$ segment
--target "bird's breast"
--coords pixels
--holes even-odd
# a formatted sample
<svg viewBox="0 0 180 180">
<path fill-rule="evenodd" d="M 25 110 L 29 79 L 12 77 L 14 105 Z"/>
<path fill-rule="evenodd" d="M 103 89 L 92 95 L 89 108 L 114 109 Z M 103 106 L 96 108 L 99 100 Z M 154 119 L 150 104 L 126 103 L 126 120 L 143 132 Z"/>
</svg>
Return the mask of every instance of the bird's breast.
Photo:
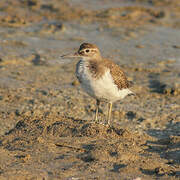
<svg viewBox="0 0 180 180">
<path fill-rule="evenodd" d="M 81 60 L 77 63 L 76 68 L 76 76 L 80 83 L 82 88 L 91 96 L 97 99 L 96 94 L 97 93 L 94 86 L 94 83 L 96 80 L 94 76 L 90 70 L 89 66 L 89 62 L 82 60 Z"/>
<path fill-rule="evenodd" d="M 86 61 L 81 60 L 77 63 L 76 70 L 76 75 L 83 89 L 91 96 L 97 99 L 104 99 L 112 102 L 123 98 L 130 93 L 130 91 L 129 89 L 125 89 L 119 90 L 117 85 L 115 84 L 109 69 L 105 69 L 104 73 L 98 78 L 95 77 L 92 72 L 88 67 L 89 67 L 89 63 L 88 65 Z"/>
<path fill-rule="evenodd" d="M 80 83 L 82 83 L 82 82 L 85 77 L 84 76 L 85 72 L 84 71 L 84 65 L 85 67 L 84 62 L 85 61 L 81 60 L 76 64 L 76 76 Z"/>
</svg>

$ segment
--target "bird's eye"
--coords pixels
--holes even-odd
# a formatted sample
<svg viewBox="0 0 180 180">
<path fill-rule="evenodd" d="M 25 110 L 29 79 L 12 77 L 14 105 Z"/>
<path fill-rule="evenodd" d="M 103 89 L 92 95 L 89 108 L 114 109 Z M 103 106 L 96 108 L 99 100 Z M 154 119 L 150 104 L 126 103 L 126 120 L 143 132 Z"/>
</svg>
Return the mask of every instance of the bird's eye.
<svg viewBox="0 0 180 180">
<path fill-rule="evenodd" d="M 88 53 L 89 51 L 87 48 L 86 52 Z"/>
</svg>

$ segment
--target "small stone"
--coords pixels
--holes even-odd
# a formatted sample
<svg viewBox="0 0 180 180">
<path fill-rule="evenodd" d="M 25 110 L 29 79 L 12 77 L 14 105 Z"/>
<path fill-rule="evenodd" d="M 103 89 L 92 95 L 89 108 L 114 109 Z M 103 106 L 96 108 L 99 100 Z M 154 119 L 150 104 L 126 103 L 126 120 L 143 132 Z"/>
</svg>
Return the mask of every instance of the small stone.
<svg viewBox="0 0 180 180">
<path fill-rule="evenodd" d="M 133 120 L 136 116 L 136 113 L 135 113 L 131 111 L 129 111 L 129 113 L 128 111 L 126 115 L 129 120 Z"/>
<path fill-rule="evenodd" d="M 21 114 L 19 110 L 17 109 L 15 112 L 16 116 L 20 116 Z"/>
<path fill-rule="evenodd" d="M 151 126 L 150 122 L 149 124 L 148 122 L 146 125 L 146 128 L 150 128 Z"/>
<path fill-rule="evenodd" d="M 48 95 L 48 92 L 44 90 L 39 91 L 43 94 L 41 95 Z"/>
<path fill-rule="evenodd" d="M 72 82 L 73 87 L 74 86 L 78 86 L 79 85 L 79 81 L 77 80 L 76 80 Z"/>
<path fill-rule="evenodd" d="M 180 45 L 174 45 L 171 47 L 178 49 L 180 49 Z"/>
<path fill-rule="evenodd" d="M 145 120 L 144 118 L 140 117 L 137 121 L 141 123 L 142 122 Z"/>
<path fill-rule="evenodd" d="M 161 11 L 157 13 L 154 15 L 156 18 L 161 18 L 165 17 L 165 12 L 163 11 Z"/>
<path fill-rule="evenodd" d="M 126 115 L 126 112 L 124 111 L 120 111 L 119 114 L 122 118 L 123 117 Z"/>
<path fill-rule="evenodd" d="M 37 66 L 44 65 L 48 65 L 48 64 L 45 59 L 38 54 L 34 54 L 34 56 L 32 60 L 32 63 Z"/>
<path fill-rule="evenodd" d="M 139 48 L 144 48 L 144 46 L 142 45 L 137 45 L 134 47 Z"/>
<path fill-rule="evenodd" d="M 43 138 L 42 137 L 38 137 L 37 139 L 39 143 L 44 143 L 45 142 Z"/>
<path fill-rule="evenodd" d="M 24 158 L 24 160 L 25 162 L 29 160 L 31 157 L 30 153 L 29 155 L 28 153 Z"/>
<path fill-rule="evenodd" d="M 164 139 L 160 139 L 159 138 L 158 143 L 164 145 L 169 145 L 171 143 L 171 139 L 169 138 L 165 138 Z"/>
<path fill-rule="evenodd" d="M 37 1 L 35 0 L 28 0 L 27 3 L 28 6 L 36 6 L 37 5 Z"/>
<path fill-rule="evenodd" d="M 31 111 L 27 111 L 24 113 L 25 114 L 23 115 L 28 117 L 32 115 Z"/>
<path fill-rule="evenodd" d="M 155 173 L 159 175 L 165 174 L 164 173 L 164 169 L 160 167 L 156 168 L 155 169 Z"/>
<path fill-rule="evenodd" d="M 130 32 L 132 31 L 126 33 L 126 34 L 128 37 L 135 38 L 137 37 L 137 34 L 134 32 Z"/>
<path fill-rule="evenodd" d="M 142 70 L 143 72 L 143 68 L 139 67 L 137 67 L 133 70 L 141 72 Z"/>
<path fill-rule="evenodd" d="M 119 116 L 120 112 L 119 114 L 119 111 L 115 110 L 114 112 L 113 110 L 113 115 L 115 116 Z"/>
</svg>

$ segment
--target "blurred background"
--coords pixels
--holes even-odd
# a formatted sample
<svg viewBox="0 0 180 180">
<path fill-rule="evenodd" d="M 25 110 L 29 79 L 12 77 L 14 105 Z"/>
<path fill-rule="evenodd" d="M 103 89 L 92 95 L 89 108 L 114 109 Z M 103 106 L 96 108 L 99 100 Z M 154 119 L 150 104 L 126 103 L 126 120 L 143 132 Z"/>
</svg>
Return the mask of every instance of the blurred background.
<svg viewBox="0 0 180 180">
<path fill-rule="evenodd" d="M 119 170 L 123 169 L 122 176 L 130 179 L 140 176 L 147 178 L 164 176 L 175 179 L 179 177 L 179 166 L 180 158 L 179 154 L 180 116 L 179 110 L 180 105 L 180 0 L 0 0 L 0 136 L 0 156 L 4 157 L 0 161 L 0 175 L 7 177 L 26 178 L 25 173 L 30 177 L 58 178 L 63 177 L 69 178 L 74 177 L 83 177 L 84 173 L 89 178 L 94 171 L 94 177 L 109 177 L 120 178 Z M 113 111 L 114 124 L 130 132 L 126 134 L 126 139 L 120 143 L 125 143 L 122 150 L 118 144 L 118 152 L 115 152 L 111 145 L 102 144 L 95 140 L 88 144 L 90 136 L 112 140 L 112 144 L 116 144 L 117 137 L 104 133 L 105 130 L 98 126 L 88 126 L 80 128 L 83 124 L 92 120 L 95 108 L 95 101 L 82 91 L 74 74 L 77 60 L 61 59 L 61 55 L 76 51 L 82 42 L 96 43 L 104 57 L 111 58 L 123 68 L 129 80 L 134 82 L 133 90 L 137 93 L 139 98 L 130 98 L 114 104 Z M 87 153 L 78 155 L 74 152 L 80 150 L 71 148 L 60 151 L 55 144 L 56 140 L 65 141 L 62 137 L 66 137 L 70 141 L 70 145 L 78 146 L 73 138 L 82 136 L 87 140 L 87 144 L 81 144 L 82 151 Z M 106 104 L 101 104 L 100 120 L 104 120 L 106 113 Z M 96 145 L 100 150 L 97 154 Z M 80 167 L 87 167 L 83 171 Z M 22 176 L 15 176 L 18 172 Z M 60 174 L 59 169 L 65 173 Z M 39 154 L 35 152 L 39 148 Z M 142 152 L 145 154 L 142 159 Z M 124 153 L 124 158 L 120 155 Z M 98 163 L 94 163 L 95 158 Z M 106 158 L 110 160 L 105 162 Z"/>
</svg>

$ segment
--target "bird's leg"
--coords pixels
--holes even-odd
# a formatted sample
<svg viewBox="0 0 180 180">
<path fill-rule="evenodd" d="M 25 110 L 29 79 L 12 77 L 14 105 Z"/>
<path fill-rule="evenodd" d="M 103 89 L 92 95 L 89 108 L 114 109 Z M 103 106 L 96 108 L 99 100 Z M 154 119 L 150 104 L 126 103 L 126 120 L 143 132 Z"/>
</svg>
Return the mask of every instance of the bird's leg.
<svg viewBox="0 0 180 180">
<path fill-rule="evenodd" d="M 95 118 L 95 122 L 98 123 L 99 122 L 98 119 L 98 114 L 100 102 L 99 100 L 96 100 L 96 109 Z"/>
<path fill-rule="evenodd" d="M 108 105 L 108 111 L 107 122 L 109 126 L 110 124 L 111 118 L 112 106 L 112 102 L 109 102 Z"/>
</svg>

